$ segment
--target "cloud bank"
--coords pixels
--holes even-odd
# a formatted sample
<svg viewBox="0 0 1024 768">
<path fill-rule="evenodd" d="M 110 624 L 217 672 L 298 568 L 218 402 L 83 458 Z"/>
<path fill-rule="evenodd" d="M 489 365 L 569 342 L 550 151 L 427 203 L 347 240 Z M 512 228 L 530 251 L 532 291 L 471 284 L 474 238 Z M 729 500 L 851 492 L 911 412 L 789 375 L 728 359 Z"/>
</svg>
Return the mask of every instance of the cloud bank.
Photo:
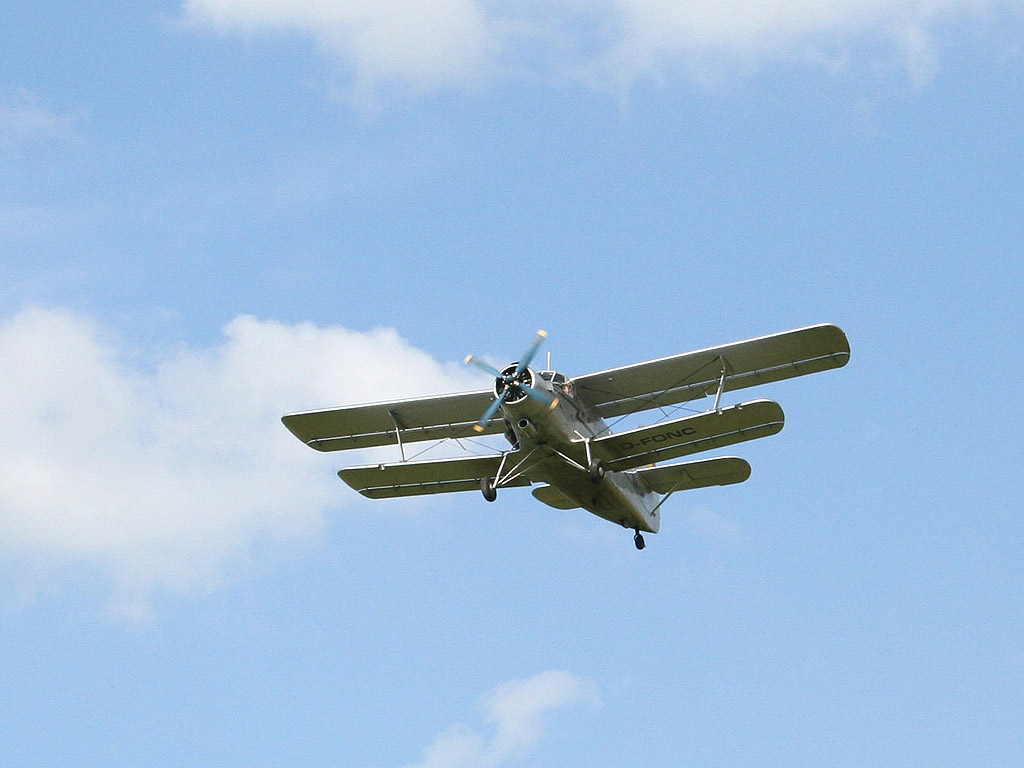
<svg viewBox="0 0 1024 768">
<path fill-rule="evenodd" d="M 877 55 L 880 45 L 890 59 L 900 62 L 914 82 L 928 80 L 938 64 L 934 35 L 967 19 L 997 19 L 1001 12 L 1020 8 L 1015 0 L 656 0 L 506 0 L 436 0 L 427 4 L 410 0 L 185 0 L 182 11 L 187 24 L 233 33 L 295 32 L 312 38 L 324 53 L 345 63 L 359 88 L 373 88 L 383 83 L 400 84 L 423 90 L 474 82 L 512 71 L 582 80 L 593 86 L 623 87 L 645 77 L 662 78 L 680 67 L 699 79 L 710 73 L 747 68 L 772 60 L 822 61 L 833 68 L 854 57 L 859 48 Z"/>
<path fill-rule="evenodd" d="M 549 670 L 526 679 L 504 683 L 482 699 L 481 706 L 491 734 L 487 736 L 464 724 L 454 725 L 441 734 L 425 749 L 422 761 L 404 768 L 498 768 L 522 757 L 538 746 L 545 736 L 548 722 L 556 711 L 578 704 L 599 705 L 599 699 L 596 684 L 564 670 Z"/>
<path fill-rule="evenodd" d="M 292 437 L 279 421 L 286 411 L 473 388 L 467 372 L 437 362 L 387 328 L 363 333 L 342 328 L 283 324 L 241 315 L 225 326 L 223 340 L 206 348 L 179 347 L 140 357 L 131 353 L 113 331 L 69 310 L 29 309 L 0 324 L 0 549 L 8 563 L 16 556 L 57 572 L 95 566 L 112 578 L 121 609 L 145 611 L 155 589 L 189 593 L 209 589 L 261 548 L 315 541 L 324 525 L 325 510 L 344 501 L 343 490 L 324 460 Z"/>
</svg>

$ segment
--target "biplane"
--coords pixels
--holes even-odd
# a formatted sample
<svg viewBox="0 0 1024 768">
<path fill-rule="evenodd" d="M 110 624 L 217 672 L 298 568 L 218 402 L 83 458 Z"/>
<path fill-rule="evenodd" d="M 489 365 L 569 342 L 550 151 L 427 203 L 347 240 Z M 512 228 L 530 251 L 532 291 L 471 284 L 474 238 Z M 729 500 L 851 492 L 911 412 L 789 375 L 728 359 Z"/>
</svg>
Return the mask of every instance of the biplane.
<svg viewBox="0 0 1024 768">
<path fill-rule="evenodd" d="M 477 490 L 489 501 L 495 501 L 499 489 L 531 485 L 534 498 L 559 510 L 580 508 L 633 531 L 635 547 L 644 549 L 643 533 L 658 533 L 661 507 L 678 491 L 744 482 L 750 475 L 751 467 L 743 458 L 727 456 L 677 462 L 673 460 L 778 433 L 784 427 L 784 413 L 777 403 L 763 398 L 724 406 L 723 393 L 845 366 L 851 353 L 845 333 L 835 325 L 821 324 L 570 378 L 555 370 L 534 370 L 530 366 L 546 335 L 542 330 L 519 360 L 499 369 L 470 356 L 465 359 L 495 378 L 491 389 L 287 414 L 282 422 L 300 440 L 320 452 L 398 445 L 401 461 L 341 468 L 339 478 L 361 494 L 374 499 Z M 458 441 L 477 435 L 503 435 L 509 447 L 485 455 L 407 461 L 405 445 L 418 441 Z M 609 425 L 635 413 L 656 410 L 663 414 L 693 400 L 714 397 L 709 408 L 677 417 L 670 415 L 654 424 L 613 432 Z"/>
</svg>

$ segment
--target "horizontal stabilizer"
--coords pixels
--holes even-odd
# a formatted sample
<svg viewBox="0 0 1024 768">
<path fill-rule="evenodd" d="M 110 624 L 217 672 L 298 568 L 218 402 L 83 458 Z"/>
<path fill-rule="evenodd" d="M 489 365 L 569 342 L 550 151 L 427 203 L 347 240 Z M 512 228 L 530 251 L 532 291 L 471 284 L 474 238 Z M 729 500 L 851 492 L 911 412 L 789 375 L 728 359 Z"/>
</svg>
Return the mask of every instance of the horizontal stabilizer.
<svg viewBox="0 0 1024 768">
<path fill-rule="evenodd" d="M 353 467 L 339 470 L 339 477 L 351 487 L 369 498 L 387 498 L 475 490 L 480 490 L 480 481 L 485 477 L 495 477 L 501 461 L 501 454 L 488 456 L 404 462 Z M 502 485 L 508 486 L 529 485 L 529 481 L 522 477 Z"/>
<path fill-rule="evenodd" d="M 720 457 L 711 459 L 637 469 L 636 474 L 644 479 L 655 493 L 666 494 L 686 490 L 739 483 L 749 478 L 751 471 L 749 463 L 742 458 L 730 457 Z"/>
<path fill-rule="evenodd" d="M 748 402 L 606 436 L 593 440 L 592 445 L 597 455 L 603 459 L 608 470 L 621 471 L 719 448 L 778 433 L 784 427 L 784 416 L 781 406 L 773 401 L 761 399 Z"/>
<path fill-rule="evenodd" d="M 558 489 L 548 485 L 540 485 L 532 489 L 532 495 L 537 499 L 547 505 L 560 510 L 566 510 L 578 508 L 578 504 Z"/>
</svg>

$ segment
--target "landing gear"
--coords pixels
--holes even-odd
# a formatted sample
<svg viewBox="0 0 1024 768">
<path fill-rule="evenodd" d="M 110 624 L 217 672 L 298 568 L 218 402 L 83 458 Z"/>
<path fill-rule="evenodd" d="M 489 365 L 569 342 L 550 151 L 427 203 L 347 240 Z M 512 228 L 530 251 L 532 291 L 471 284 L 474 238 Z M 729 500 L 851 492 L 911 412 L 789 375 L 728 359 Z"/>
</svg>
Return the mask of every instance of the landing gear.
<svg viewBox="0 0 1024 768">
<path fill-rule="evenodd" d="M 483 497 L 489 502 L 495 501 L 497 497 L 497 490 L 495 484 L 495 478 L 491 477 L 484 477 L 481 481 L 480 486 Z"/>
<path fill-rule="evenodd" d="M 645 547 L 645 542 L 643 537 L 638 528 L 635 533 L 634 539 L 634 543 L 637 550 L 643 550 Z"/>
<path fill-rule="evenodd" d="M 594 459 L 590 462 L 588 470 L 591 481 L 598 484 L 605 476 L 605 467 L 603 463 L 600 459 Z"/>
</svg>

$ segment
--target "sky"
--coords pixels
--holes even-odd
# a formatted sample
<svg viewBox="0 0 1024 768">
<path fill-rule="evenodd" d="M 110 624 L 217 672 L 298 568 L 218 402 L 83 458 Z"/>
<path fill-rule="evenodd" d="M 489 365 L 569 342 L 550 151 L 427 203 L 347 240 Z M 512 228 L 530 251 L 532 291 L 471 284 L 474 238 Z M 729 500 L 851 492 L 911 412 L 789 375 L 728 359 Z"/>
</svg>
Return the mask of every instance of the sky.
<svg viewBox="0 0 1024 768">
<path fill-rule="evenodd" d="M 1024 282 L 1024 7 L 1019 0 L 580 0 L 488 2 L 481 0 L 144 0 L 133 4 L 5 1 L 0 10 L 0 755 L 9 766 L 380 766 L 384 768 L 553 768 L 565 766 L 1016 766 L 1024 764 L 1024 524 L 1020 474 Z M 571 376 L 820 322 L 840 324 L 852 343 L 847 367 L 725 396 L 775 398 L 788 416 L 781 434 L 726 450 L 752 463 L 748 482 L 674 495 L 642 553 L 629 532 L 583 512 L 548 509 L 522 489 L 405 500 L 366 501 L 334 474 L 370 454 L 317 454 L 296 441 L 279 422 L 285 412 L 490 386 L 462 357 L 512 362 L 543 327 L 553 367 Z"/>
</svg>

